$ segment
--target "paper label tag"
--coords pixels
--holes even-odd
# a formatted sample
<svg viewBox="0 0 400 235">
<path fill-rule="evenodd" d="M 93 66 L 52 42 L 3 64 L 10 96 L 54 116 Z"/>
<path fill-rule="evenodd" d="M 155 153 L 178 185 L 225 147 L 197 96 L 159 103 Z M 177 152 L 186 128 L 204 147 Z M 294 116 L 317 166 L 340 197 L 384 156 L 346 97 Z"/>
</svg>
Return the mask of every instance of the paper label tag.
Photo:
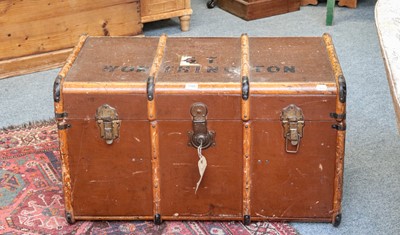
<svg viewBox="0 0 400 235">
<path fill-rule="evenodd" d="M 202 143 L 198 146 L 197 150 L 199 159 L 198 163 L 198 167 L 200 176 L 200 178 L 196 185 L 195 194 L 197 194 L 197 191 L 199 187 L 205 172 L 207 166 L 207 162 L 206 158 L 202 155 Z"/>
<path fill-rule="evenodd" d="M 197 90 L 198 88 L 198 84 L 196 83 L 189 83 L 185 84 L 185 89 L 193 90 Z"/>
<path fill-rule="evenodd" d="M 200 177 L 199 181 L 197 183 L 195 193 L 196 194 L 201 182 L 205 172 L 207 165 L 207 161 L 205 157 L 203 155 L 198 162 L 198 166 Z"/>
<path fill-rule="evenodd" d="M 316 86 L 316 90 L 321 91 L 326 91 L 328 88 L 326 85 L 320 84 Z"/>
<path fill-rule="evenodd" d="M 196 59 L 194 58 L 196 57 L 190 56 L 181 56 L 180 66 L 200 66 L 200 64 L 198 64 Z"/>
</svg>

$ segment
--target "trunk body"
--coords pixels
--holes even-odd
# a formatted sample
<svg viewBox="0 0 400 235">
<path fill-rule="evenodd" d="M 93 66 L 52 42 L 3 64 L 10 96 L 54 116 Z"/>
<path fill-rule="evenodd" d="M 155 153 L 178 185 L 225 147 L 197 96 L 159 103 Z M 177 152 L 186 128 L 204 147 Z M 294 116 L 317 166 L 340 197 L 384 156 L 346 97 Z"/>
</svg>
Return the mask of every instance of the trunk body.
<svg viewBox="0 0 400 235">
<path fill-rule="evenodd" d="M 253 220 L 285 220 L 339 222 L 340 217 L 345 127 L 345 82 L 329 35 L 310 38 L 250 38 L 243 34 L 241 38 L 173 38 L 83 37 L 57 78 L 54 89 L 56 117 L 58 122 L 63 169 L 63 178 L 67 217 L 70 222 L 81 219 L 154 219 L 156 223 L 166 220 L 243 220 L 246 224 Z"/>
</svg>

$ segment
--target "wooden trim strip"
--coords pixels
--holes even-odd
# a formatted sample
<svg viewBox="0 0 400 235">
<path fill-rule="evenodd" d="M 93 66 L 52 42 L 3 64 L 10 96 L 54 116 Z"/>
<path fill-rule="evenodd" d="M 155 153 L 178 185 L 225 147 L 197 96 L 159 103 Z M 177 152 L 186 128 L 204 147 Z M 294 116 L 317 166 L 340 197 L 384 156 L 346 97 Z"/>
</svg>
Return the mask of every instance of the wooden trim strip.
<svg viewBox="0 0 400 235">
<path fill-rule="evenodd" d="M 282 82 L 278 83 L 279 82 L 269 83 L 260 83 L 252 83 L 251 91 L 253 95 L 264 94 L 283 94 L 281 95 L 288 94 L 312 94 L 329 95 L 337 93 L 337 88 L 335 83 L 320 83 L 316 82 L 298 83 L 286 83 Z"/>
<path fill-rule="evenodd" d="M 241 88 L 239 83 L 194 83 L 172 82 L 160 82 L 156 84 L 156 88 L 157 94 L 223 94 L 230 95 L 228 94 L 236 95 L 240 95 Z M 190 87 L 190 89 L 186 88 Z"/>
<path fill-rule="evenodd" d="M 159 180 L 160 176 L 159 169 L 159 134 L 158 123 L 155 121 L 151 122 L 150 123 L 150 128 L 152 159 L 152 171 L 153 193 L 153 211 L 154 215 L 160 214 L 160 189 Z"/>
<path fill-rule="evenodd" d="M 329 34 L 325 33 L 323 36 L 324 42 L 325 42 L 328 54 L 332 67 L 336 81 L 336 84 L 338 90 L 339 88 L 339 77 L 344 75 L 343 74 L 343 73 L 336 53 L 331 36 Z M 338 114 L 342 114 L 346 112 L 345 105 L 345 103 L 341 103 L 339 99 L 339 91 L 337 91 L 337 98 L 336 113 Z"/>
<path fill-rule="evenodd" d="M 251 151 L 251 123 L 249 122 L 244 122 L 243 125 L 243 170 L 244 168 L 243 175 L 243 215 L 251 215 L 251 171 L 250 167 Z"/>
<path fill-rule="evenodd" d="M 331 222 L 331 218 L 319 218 L 313 217 L 305 218 L 307 217 L 302 218 L 294 217 L 275 217 L 253 216 L 255 217 L 251 217 L 252 221 L 266 221 L 283 222 L 287 221 L 298 222 Z"/>
<path fill-rule="evenodd" d="M 191 221 L 195 220 L 200 221 L 208 220 L 225 221 L 240 221 L 244 218 L 236 216 L 206 216 L 202 217 L 192 216 L 164 216 L 162 220 L 171 220 L 169 221 L 178 220 L 182 220 Z M 257 216 L 252 217 L 252 221 L 287 221 L 310 222 L 330 222 L 332 218 L 316 218 L 312 217 L 308 218 L 283 217 L 275 217 Z M 75 216 L 76 220 L 153 220 L 153 216 Z"/>
<path fill-rule="evenodd" d="M 250 87 L 250 68 L 249 53 L 250 55 L 249 48 L 249 39 L 247 34 L 242 34 L 241 39 L 241 73 L 242 83 L 243 84 L 244 77 L 248 79 L 248 86 Z M 242 98 L 241 102 L 241 106 L 242 120 L 246 121 L 250 119 L 250 102 L 251 96 L 249 91 L 248 97 L 249 98 L 245 99 Z M 243 89 L 243 85 L 242 85 L 242 89 Z M 249 89 L 250 92 L 250 88 Z"/>
<path fill-rule="evenodd" d="M 334 191 L 333 206 L 332 222 L 335 223 L 337 216 L 341 214 L 341 207 L 343 184 L 344 155 L 345 151 L 345 138 L 346 132 L 338 129 L 337 134 L 336 161 L 335 166 Z M 334 48 L 331 36 L 328 34 L 324 34 L 323 38 L 326 45 L 328 54 L 334 73 L 336 80 L 336 84 L 338 90 L 339 88 L 339 76 L 344 76 L 336 54 L 335 48 Z M 339 101 L 339 91 L 337 91 L 336 106 L 336 114 L 346 114 L 346 104 Z M 346 127 L 345 119 L 341 119 L 343 120 L 338 120 L 340 125 Z"/>
<path fill-rule="evenodd" d="M 149 73 L 149 76 L 154 78 L 154 86 L 156 82 L 156 77 L 157 75 L 163 59 L 165 50 L 166 48 L 167 35 L 164 34 L 160 37 L 155 57 Z M 148 119 L 151 120 L 155 120 L 156 118 L 155 100 L 156 98 L 154 94 L 153 93 L 153 98 L 152 100 L 148 100 L 147 104 L 148 112 Z"/>
<path fill-rule="evenodd" d="M 333 211 L 332 222 L 335 223 L 336 217 L 341 214 L 341 206 L 343 191 L 343 177 L 344 161 L 345 145 L 345 141 L 346 131 L 337 131 L 337 136 L 336 157 L 335 169 L 334 190 L 333 207 Z M 346 124 L 342 122 L 342 126 Z"/>
<path fill-rule="evenodd" d="M 65 204 L 65 209 L 66 213 L 69 213 L 72 222 L 75 222 L 72 204 L 73 198 L 73 193 L 71 189 L 72 188 L 70 175 L 69 158 L 68 144 L 67 137 L 67 129 L 62 129 L 64 130 L 58 130 L 58 134 L 60 142 L 60 146 L 59 147 L 60 151 L 62 174 L 63 187 Z M 63 125 L 67 123 L 64 121 L 58 122 L 60 124 L 58 125 Z"/>
<path fill-rule="evenodd" d="M 54 103 L 55 107 L 55 111 L 56 113 L 60 113 L 64 111 L 63 106 L 63 87 L 64 79 L 69 70 L 74 62 L 85 42 L 88 37 L 88 35 L 82 35 L 79 39 L 78 43 L 74 48 L 72 52 L 67 59 L 66 63 L 64 65 L 58 75 L 61 79 L 60 89 L 60 102 L 56 102 Z"/>
<path fill-rule="evenodd" d="M 107 93 L 111 91 L 114 93 L 123 94 L 145 94 L 146 92 L 144 85 L 144 82 L 140 83 L 112 82 L 113 83 L 105 82 L 64 82 L 63 87 L 64 93 L 79 93 L 98 94 L 102 94 Z"/>
<path fill-rule="evenodd" d="M 78 220 L 152 220 L 153 218 L 153 216 L 75 216 L 75 219 Z"/>
<path fill-rule="evenodd" d="M 68 144 L 67 139 L 67 129 L 63 129 L 58 131 L 60 146 L 61 161 L 63 186 L 65 202 L 65 210 L 68 215 L 70 222 L 75 222 L 72 204 L 73 199 L 73 195 L 70 175 L 69 160 Z M 80 37 L 77 45 L 69 56 L 65 64 L 58 75 L 61 79 L 60 84 L 60 98 L 59 102 L 54 102 L 55 112 L 58 113 L 64 113 L 63 100 L 63 85 L 64 79 L 69 70 L 74 62 L 76 58 L 88 36 L 84 35 Z M 65 117 L 57 119 L 57 125 L 67 125 Z"/>
<path fill-rule="evenodd" d="M 218 221 L 230 221 L 234 220 L 239 221 L 243 219 L 242 217 L 226 215 L 227 216 L 223 215 L 219 216 L 163 216 L 163 220 L 182 220 L 191 221 L 195 220 L 200 221 L 207 221 L 211 220 Z"/>
<path fill-rule="evenodd" d="M 298 83 L 294 84 L 286 83 L 252 83 L 251 92 L 252 95 L 265 94 L 305 94 L 328 95 L 336 95 L 337 91 L 336 84 L 334 83 Z M 241 95 L 241 84 L 237 83 L 195 83 L 196 89 L 192 89 L 193 86 L 189 86 L 192 88 L 186 90 L 187 84 L 193 85 L 193 83 L 186 83 L 178 82 L 174 83 L 166 82 L 160 82 L 156 84 L 157 94 L 213 94 L 236 95 Z M 315 89 L 318 87 L 317 86 L 325 89 Z"/>
</svg>

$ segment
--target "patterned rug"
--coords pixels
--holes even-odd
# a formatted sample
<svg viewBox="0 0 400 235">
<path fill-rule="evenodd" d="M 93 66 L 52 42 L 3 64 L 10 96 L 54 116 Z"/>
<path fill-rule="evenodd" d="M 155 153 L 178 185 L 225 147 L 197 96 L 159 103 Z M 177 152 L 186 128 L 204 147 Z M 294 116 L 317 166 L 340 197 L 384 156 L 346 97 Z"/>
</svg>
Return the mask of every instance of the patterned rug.
<svg viewBox="0 0 400 235">
<path fill-rule="evenodd" d="M 294 235 L 298 233 L 289 225 L 284 223 L 274 223 L 260 222 L 245 226 L 239 222 L 165 222 L 157 226 L 153 222 L 135 221 L 124 222 L 118 221 L 80 221 L 71 226 L 65 221 L 64 214 L 63 193 L 61 187 L 61 169 L 58 148 L 58 140 L 57 131 L 54 123 L 43 123 L 4 130 L 0 130 L 0 234 L 106 234 L 239 234 L 253 234 Z"/>
</svg>

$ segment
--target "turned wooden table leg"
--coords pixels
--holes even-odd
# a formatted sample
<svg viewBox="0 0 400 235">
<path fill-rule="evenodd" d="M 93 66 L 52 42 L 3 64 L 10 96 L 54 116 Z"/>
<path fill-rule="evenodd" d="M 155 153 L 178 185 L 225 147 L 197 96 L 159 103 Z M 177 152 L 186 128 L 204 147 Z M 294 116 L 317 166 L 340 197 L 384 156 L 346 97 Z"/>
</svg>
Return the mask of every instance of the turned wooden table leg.
<svg viewBox="0 0 400 235">
<path fill-rule="evenodd" d="M 317 5 L 318 4 L 318 0 L 301 0 L 301 6 L 310 5 Z"/>
<path fill-rule="evenodd" d="M 189 30 L 190 22 L 190 15 L 183 15 L 185 16 L 181 16 L 179 17 L 181 26 L 181 30 L 183 31 L 187 31 Z"/>
<path fill-rule="evenodd" d="M 339 0 L 339 1 L 338 5 L 341 6 L 345 6 L 351 8 L 356 8 L 357 6 L 357 0 Z"/>
</svg>

